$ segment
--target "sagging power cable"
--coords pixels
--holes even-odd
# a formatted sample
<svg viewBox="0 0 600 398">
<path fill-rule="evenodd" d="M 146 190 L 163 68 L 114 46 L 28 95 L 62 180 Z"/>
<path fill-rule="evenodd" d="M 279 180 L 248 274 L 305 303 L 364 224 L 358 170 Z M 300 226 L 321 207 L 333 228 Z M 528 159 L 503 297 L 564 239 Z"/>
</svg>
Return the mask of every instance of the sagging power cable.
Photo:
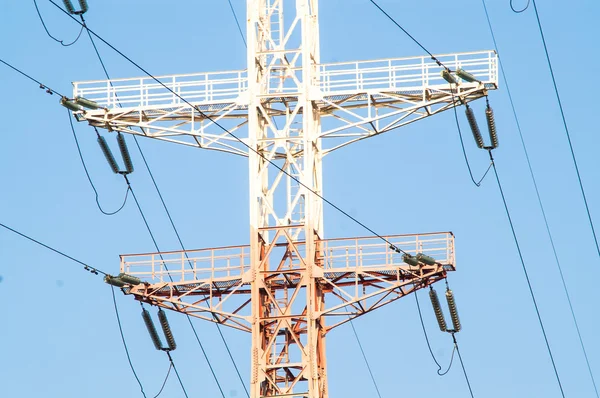
<svg viewBox="0 0 600 398">
<path fill-rule="evenodd" d="M 52 94 L 56 94 L 62 98 L 64 98 L 64 96 L 57 91 L 53 89 L 42 83 L 38 80 L 14 66 L 7 62 L 1 59 L 0 58 L 0 63 L 2 63 L 15 71 L 23 76 L 36 83 L 39 85 L 39 88 L 45 90 L 46 93 L 52 95 Z"/>
<path fill-rule="evenodd" d="M 552 232 L 551 232 L 545 208 L 542 201 L 541 196 L 524 137 L 520 122 L 513 99 L 511 90 L 504 68 L 503 59 L 500 52 L 485 0 L 481 0 L 495 50 L 498 55 L 501 76 L 503 78 L 520 141 L 523 149 L 539 207 L 544 221 L 546 231 L 548 236 L 563 288 L 579 341 L 584 357 L 589 375 L 593 385 L 596 397 L 600 396 L 592 370 L 575 311 L 571 299 L 569 291 L 558 255 Z"/>
<path fill-rule="evenodd" d="M 506 200 L 500 179 L 497 170 L 492 153 L 492 150 L 488 150 L 490 159 L 502 200 L 509 223 L 515 244 L 528 287 L 529 291 L 531 297 L 544 339 L 545 343 L 552 365 L 554 372 L 562 397 L 564 398 L 565 394 L 563 388 L 553 355 L 542 319 L 529 276 L 519 243 Z"/>
<path fill-rule="evenodd" d="M 83 266 L 84 270 L 96 275 L 101 274 L 105 276 L 109 274 L 99 269 L 92 267 L 85 263 L 69 255 L 68 255 L 61 251 L 52 247 L 41 242 L 2 223 L 0 223 L 0 227 L 2 227 L 18 235 L 52 251 L 79 264 Z"/>
<path fill-rule="evenodd" d="M 559 93 L 553 67 L 550 58 L 540 18 L 535 0 L 531 0 L 536 17 L 537 23 L 542 41 L 547 62 L 551 77 L 552 82 L 565 132 L 567 138 L 569 149 L 575 169 L 578 182 L 584 203 L 589 224 L 594 239 L 595 245 L 599 257 L 600 259 L 600 246 L 592 219 L 587 197 L 583 184 L 577 160 L 574 150 L 569 129 L 563 107 L 561 97 Z"/>
<path fill-rule="evenodd" d="M 141 393 L 145 398 L 147 397 L 144 388 L 132 362 L 127 343 L 126 342 L 121 322 L 117 304 L 114 290 L 114 286 L 111 286 L 112 298 L 115 311 L 115 315 L 116 317 L 122 341 L 125 351 L 130 368 L 140 388 Z"/>
<path fill-rule="evenodd" d="M 110 275 L 100 269 L 90 266 L 84 262 L 64 253 L 61 251 L 39 241 L 0 222 L 0 226 L 14 233 L 39 245 L 83 266 L 84 270 L 88 271 L 96 275 L 101 274 L 106 277 Z M 140 387 L 143 396 L 146 397 L 142 384 L 134 368 L 123 333 L 114 292 L 114 287 L 111 286 L 113 301 L 119 328 L 121 333 L 122 340 L 124 345 L 129 364 L 134 375 Z"/>
<path fill-rule="evenodd" d="M 70 46 L 76 43 L 79 39 L 80 38 L 84 28 L 82 26 L 78 34 L 74 40 L 70 42 L 65 44 L 63 40 L 58 39 L 51 34 L 48 29 L 43 18 L 38 6 L 37 1 L 38 0 L 33 0 L 34 4 L 36 10 L 42 25 L 45 31 L 50 38 L 59 43 L 63 46 L 66 47 Z"/>
</svg>

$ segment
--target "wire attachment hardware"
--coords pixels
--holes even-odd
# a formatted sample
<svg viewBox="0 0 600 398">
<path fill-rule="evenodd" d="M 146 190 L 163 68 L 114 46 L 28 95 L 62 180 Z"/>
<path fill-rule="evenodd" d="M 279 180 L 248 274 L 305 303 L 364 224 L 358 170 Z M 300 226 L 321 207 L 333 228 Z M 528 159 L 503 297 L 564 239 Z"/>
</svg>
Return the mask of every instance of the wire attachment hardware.
<svg viewBox="0 0 600 398">
<path fill-rule="evenodd" d="M 96 102 L 85 98 L 80 96 L 77 96 L 74 100 L 74 102 L 80 105 L 89 109 L 93 109 L 94 110 L 102 108 L 102 106 Z"/>
<path fill-rule="evenodd" d="M 449 83 L 452 84 L 458 84 L 458 81 L 455 76 L 451 74 L 450 70 L 446 69 L 445 69 L 441 71 L 441 77 Z"/>
<path fill-rule="evenodd" d="M 456 75 L 462 79 L 468 82 L 479 82 L 479 80 L 472 74 L 460 68 L 459 67 L 456 71 Z"/>
<path fill-rule="evenodd" d="M 413 266 L 418 266 L 419 264 L 419 260 L 415 257 L 407 253 L 406 253 L 402 256 L 402 260 L 406 263 Z"/>
<path fill-rule="evenodd" d="M 60 102 L 61 105 L 70 110 L 73 112 L 77 112 L 84 111 L 84 108 L 80 105 L 72 101 L 71 101 L 66 97 L 61 97 Z"/>
<path fill-rule="evenodd" d="M 123 288 L 126 284 L 125 282 L 118 277 L 115 277 L 110 275 L 106 275 L 104 278 L 104 282 L 110 285 L 121 288 L 122 286 Z"/>
</svg>

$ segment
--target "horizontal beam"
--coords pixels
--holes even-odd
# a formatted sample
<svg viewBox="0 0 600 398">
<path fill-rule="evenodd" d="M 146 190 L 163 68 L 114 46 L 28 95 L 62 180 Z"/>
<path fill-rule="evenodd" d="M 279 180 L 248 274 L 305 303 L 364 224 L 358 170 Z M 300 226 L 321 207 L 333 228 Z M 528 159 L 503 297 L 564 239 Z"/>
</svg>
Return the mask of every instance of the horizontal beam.
<svg viewBox="0 0 600 398">
<path fill-rule="evenodd" d="M 310 274 L 328 297 L 325 309 L 315 315 L 333 317 L 341 315 L 357 317 L 396 300 L 418 288 L 431 284 L 445 277 L 447 272 L 455 270 L 454 259 L 454 236 L 449 232 L 423 234 L 383 236 L 389 243 L 414 256 L 420 252 L 436 259 L 436 263 L 431 265 L 424 264 L 412 265 L 404 263 L 402 256 L 379 237 L 348 238 L 319 240 L 317 244 L 318 254 Z M 249 246 L 232 246 L 209 249 L 125 255 L 121 255 L 121 272 L 140 278 L 144 282 L 138 285 L 127 285 L 122 289 L 125 294 L 132 295 L 138 300 L 192 316 L 246 331 L 251 331 L 251 309 L 249 305 L 253 275 L 250 269 Z M 268 283 L 270 291 L 304 289 L 306 281 L 306 266 L 301 264 L 291 268 L 279 268 L 280 259 L 272 256 L 272 263 L 260 272 Z M 300 325 L 300 334 L 304 330 L 306 314 L 294 312 L 290 309 L 283 309 L 276 319 L 287 319 Z M 273 243 L 273 249 L 286 249 L 286 243 Z M 302 250 L 303 242 L 295 243 L 296 250 Z M 344 322 L 343 320 L 328 327 L 330 329 Z"/>
</svg>

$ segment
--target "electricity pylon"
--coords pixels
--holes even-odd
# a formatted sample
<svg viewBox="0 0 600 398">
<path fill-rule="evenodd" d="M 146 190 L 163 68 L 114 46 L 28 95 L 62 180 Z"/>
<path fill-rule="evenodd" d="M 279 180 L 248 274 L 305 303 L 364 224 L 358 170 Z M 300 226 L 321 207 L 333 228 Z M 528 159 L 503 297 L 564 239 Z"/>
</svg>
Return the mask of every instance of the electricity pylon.
<svg viewBox="0 0 600 398">
<path fill-rule="evenodd" d="M 124 293 L 148 303 L 252 333 L 251 362 L 251 397 L 293 397 L 324 398 L 328 396 L 325 339 L 331 329 L 444 278 L 454 268 L 454 241 L 451 233 L 336 239 L 324 239 L 322 159 L 332 151 L 482 97 L 497 86 L 497 57 L 493 51 L 443 55 L 437 57 L 448 69 L 469 71 L 475 78 L 450 83 L 439 74 L 445 69 L 428 57 L 420 57 L 326 64 L 320 63 L 318 0 L 285 1 L 289 21 L 284 20 L 284 0 L 247 0 L 247 70 L 165 76 L 154 79 L 148 77 L 74 83 L 74 96 L 96 101 L 103 108 L 75 111 L 76 118 L 98 127 L 248 157 L 250 181 L 250 245 L 242 246 L 121 256 L 121 272 L 142 278 L 143 284 L 123 286 Z"/>
</svg>

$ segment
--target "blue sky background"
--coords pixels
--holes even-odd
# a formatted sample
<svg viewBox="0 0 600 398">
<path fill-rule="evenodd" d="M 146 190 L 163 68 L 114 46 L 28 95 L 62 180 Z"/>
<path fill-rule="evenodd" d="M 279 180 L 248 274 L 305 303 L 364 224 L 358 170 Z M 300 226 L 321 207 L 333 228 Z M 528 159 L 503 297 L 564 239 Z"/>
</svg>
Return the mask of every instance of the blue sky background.
<svg viewBox="0 0 600 398">
<path fill-rule="evenodd" d="M 327 157 L 324 162 L 325 196 L 382 235 L 452 230 L 456 236 L 457 272 L 450 275 L 464 329 L 457 336 L 476 397 L 560 397 L 497 187 L 491 174 L 478 189 L 469 180 L 452 113 L 448 112 L 351 146 Z M 126 360 L 114 314 L 110 289 L 99 277 L 83 271 L 76 264 L 0 228 L 0 342 L 0 390 L 5 397 L 93 397 L 141 395 Z M 0 64 L 0 221 L 107 272 L 118 273 L 119 254 L 155 251 L 133 201 L 118 215 L 106 217 L 99 212 L 81 165 L 63 106 L 33 83 Z M 600 360 L 595 273 L 600 265 L 582 202 L 532 8 L 518 15 L 511 12 L 508 1 L 488 0 L 488 7 L 536 176 L 595 377 L 600 378 Z M 226 1 L 91 1 L 86 18 L 92 29 L 155 75 L 245 68 L 245 49 Z M 594 392 L 567 305 L 507 97 L 506 84 L 489 96 L 496 115 L 500 144 L 494 156 L 567 397 L 593 397 Z M 247 166 L 246 159 L 149 140 L 140 142 L 187 248 L 248 244 Z M 593 219 L 600 219 L 597 108 L 595 77 L 600 59 L 597 50 L 599 3 L 591 0 L 569 2 L 540 1 L 538 5 Z M 354 322 L 384 398 L 402 395 L 464 397 L 469 393 L 457 362 L 446 377 L 437 376 L 422 334 L 413 297 L 408 297 Z M 0 56 L 61 93 L 70 94 L 72 81 L 102 79 L 103 73 L 87 37 L 65 49 L 46 36 L 31 1 L 4 1 L 0 13 Z M 424 55 L 422 51 L 366 0 L 322 0 L 320 6 L 322 62 Z M 493 49 L 481 0 L 414 2 L 383 0 L 378 2 L 434 54 Z M 349 325 L 330 333 L 327 344 L 330 397 L 376 395 Z M 169 366 L 165 355 L 154 350 L 141 320 L 139 304 L 119 294 L 118 299 L 126 339 L 136 368 L 149 397 L 157 392 Z M 190 396 L 219 397 L 219 392 L 184 316 L 169 314 L 179 348 L 172 354 Z M 82 123 L 75 126 L 82 150 L 104 207 L 114 210 L 121 202 L 126 189 L 122 178 L 111 173 L 95 141 L 94 131 Z M 175 250 L 179 247 L 137 150 L 130 144 L 136 172 L 129 177 L 162 250 Z M 213 324 L 193 321 L 228 398 L 245 396 Z M 79 26 L 44 0 L 38 2 L 51 33 L 67 42 L 77 35 Z M 446 365 L 452 349 L 450 335 L 439 333 L 425 292 L 419 294 L 435 355 Z M 369 234 L 330 207 L 325 209 L 326 237 L 362 236 Z M 241 332 L 224 330 L 244 379 L 248 379 L 250 337 Z M 113 78 L 141 76 L 140 72 L 101 43 L 99 49 Z M 488 166 L 487 154 L 474 146 L 462 109 L 458 110 L 475 175 L 479 176 Z M 171 377 L 162 396 L 183 397 L 175 377 Z M 473 104 L 482 128 L 485 102 Z M 245 1 L 232 0 L 239 16 L 245 18 Z"/>
</svg>

